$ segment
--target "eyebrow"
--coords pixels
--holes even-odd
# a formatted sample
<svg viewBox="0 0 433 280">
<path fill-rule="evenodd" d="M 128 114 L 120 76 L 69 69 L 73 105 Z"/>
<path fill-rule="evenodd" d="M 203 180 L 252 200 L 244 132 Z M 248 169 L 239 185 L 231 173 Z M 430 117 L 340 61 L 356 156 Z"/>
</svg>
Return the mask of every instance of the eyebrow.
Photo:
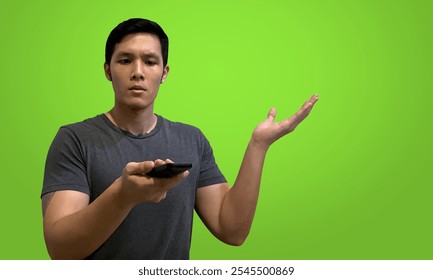
<svg viewBox="0 0 433 280">
<path fill-rule="evenodd" d="M 118 53 L 117 53 L 116 57 L 126 56 L 128 57 L 135 56 L 135 54 L 134 54 L 126 51 L 122 51 Z M 156 53 L 152 52 L 147 52 L 142 56 L 149 58 L 154 58 L 159 59 L 159 57 Z"/>
</svg>

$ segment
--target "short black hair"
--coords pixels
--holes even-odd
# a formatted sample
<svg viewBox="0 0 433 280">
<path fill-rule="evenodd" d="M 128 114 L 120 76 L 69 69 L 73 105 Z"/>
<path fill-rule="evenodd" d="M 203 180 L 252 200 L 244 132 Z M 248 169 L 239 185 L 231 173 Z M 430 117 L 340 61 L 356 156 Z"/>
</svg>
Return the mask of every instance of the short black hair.
<svg viewBox="0 0 433 280">
<path fill-rule="evenodd" d="M 115 49 L 116 44 L 120 43 L 124 37 L 130 34 L 139 33 L 148 33 L 156 35 L 159 39 L 160 42 L 163 60 L 163 66 L 165 67 L 168 62 L 168 48 L 169 42 L 168 37 L 164 31 L 157 23 L 147 19 L 139 18 L 131 18 L 121 23 L 114 28 L 109 35 L 106 42 L 105 53 L 105 63 L 109 65 L 113 54 Z"/>
</svg>

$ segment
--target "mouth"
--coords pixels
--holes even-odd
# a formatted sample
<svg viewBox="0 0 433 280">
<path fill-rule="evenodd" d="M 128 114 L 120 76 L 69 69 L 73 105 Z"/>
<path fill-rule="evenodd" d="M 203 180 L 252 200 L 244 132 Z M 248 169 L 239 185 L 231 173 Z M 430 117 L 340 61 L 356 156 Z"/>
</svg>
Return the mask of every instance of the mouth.
<svg viewBox="0 0 433 280">
<path fill-rule="evenodd" d="M 135 85 L 128 88 L 128 89 L 132 91 L 143 91 L 147 90 L 143 87 L 139 85 Z"/>
</svg>

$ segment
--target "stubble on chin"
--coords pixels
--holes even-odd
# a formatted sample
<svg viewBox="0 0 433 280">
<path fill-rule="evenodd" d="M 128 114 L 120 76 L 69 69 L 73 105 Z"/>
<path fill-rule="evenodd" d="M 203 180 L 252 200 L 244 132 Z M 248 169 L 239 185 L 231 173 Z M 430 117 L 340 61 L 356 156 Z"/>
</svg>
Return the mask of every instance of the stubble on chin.
<svg viewBox="0 0 433 280">
<path fill-rule="evenodd" d="M 130 100 L 130 102 L 124 103 L 122 107 L 123 107 L 127 110 L 135 113 L 139 113 L 143 111 L 150 110 L 154 111 L 153 110 L 153 102 L 149 103 L 144 101 L 134 101 L 136 102 Z"/>
</svg>

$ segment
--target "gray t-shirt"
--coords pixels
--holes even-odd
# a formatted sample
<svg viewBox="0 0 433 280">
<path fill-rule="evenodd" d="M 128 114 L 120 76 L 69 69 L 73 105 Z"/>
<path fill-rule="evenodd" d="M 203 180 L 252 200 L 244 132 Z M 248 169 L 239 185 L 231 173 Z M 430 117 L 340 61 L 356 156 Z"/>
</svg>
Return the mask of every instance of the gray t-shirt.
<svg viewBox="0 0 433 280">
<path fill-rule="evenodd" d="M 199 129 L 188 125 L 172 122 L 158 115 L 156 127 L 149 133 L 137 136 L 116 127 L 105 115 L 102 114 L 81 122 L 61 127 L 52 143 L 47 157 L 42 194 L 60 190 L 74 190 L 89 194 L 91 203 L 119 177 L 127 163 L 169 158 L 175 162 L 191 162 L 193 166 L 188 177 L 168 193 L 166 199 L 159 203 L 142 203 L 134 207 L 127 217 L 103 245 L 87 258 L 92 259 L 188 259 L 191 241 L 192 223 L 196 190 L 199 188 L 226 181 L 215 162 L 211 146 Z"/>
</svg>

